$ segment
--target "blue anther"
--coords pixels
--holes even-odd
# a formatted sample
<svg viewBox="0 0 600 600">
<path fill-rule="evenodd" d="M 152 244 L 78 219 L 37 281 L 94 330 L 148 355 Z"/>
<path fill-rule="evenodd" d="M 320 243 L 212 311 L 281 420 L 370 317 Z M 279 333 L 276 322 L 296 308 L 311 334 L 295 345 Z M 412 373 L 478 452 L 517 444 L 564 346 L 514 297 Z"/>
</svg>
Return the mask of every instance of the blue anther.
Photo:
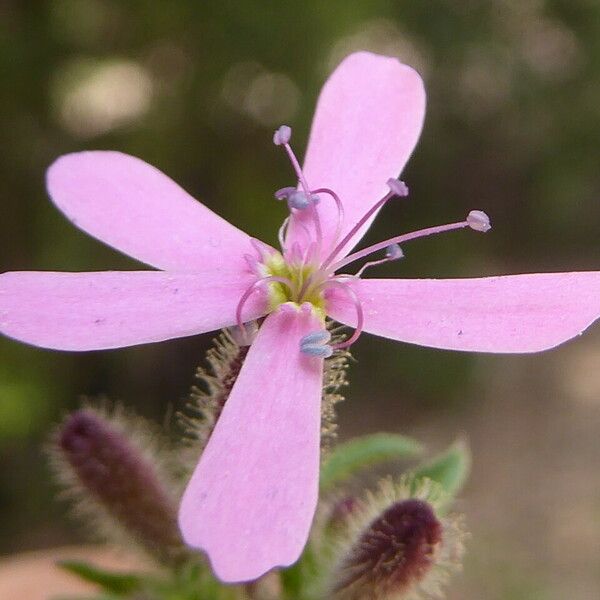
<svg viewBox="0 0 600 600">
<path fill-rule="evenodd" d="M 324 358 L 329 358 L 333 353 L 333 348 L 329 345 L 303 345 L 300 349 L 302 353 L 306 354 L 313 357 Z"/>
<path fill-rule="evenodd" d="M 312 332 L 302 337 L 300 341 L 300 348 L 301 352 L 310 356 L 322 358 L 327 358 L 331 356 L 333 352 L 333 348 L 328 343 L 332 337 L 327 330 L 320 330 L 318 331 Z"/>
<path fill-rule="evenodd" d="M 290 207 L 299 210 L 303 210 L 310 206 L 314 201 L 312 196 L 309 196 L 302 191 L 296 190 L 288 196 L 287 200 Z"/>
<path fill-rule="evenodd" d="M 404 254 L 401 248 L 398 244 L 392 244 L 386 248 L 386 258 L 393 260 L 397 260 L 404 257 Z"/>
<path fill-rule="evenodd" d="M 278 189 L 274 194 L 274 195 L 277 200 L 287 200 L 290 196 L 292 194 L 296 192 L 297 190 L 298 189 L 292 186 L 288 186 Z"/>
<path fill-rule="evenodd" d="M 300 346 L 306 345 L 321 344 L 328 343 L 331 338 L 331 334 L 326 330 L 319 330 L 310 333 L 302 337 L 300 341 Z"/>
</svg>

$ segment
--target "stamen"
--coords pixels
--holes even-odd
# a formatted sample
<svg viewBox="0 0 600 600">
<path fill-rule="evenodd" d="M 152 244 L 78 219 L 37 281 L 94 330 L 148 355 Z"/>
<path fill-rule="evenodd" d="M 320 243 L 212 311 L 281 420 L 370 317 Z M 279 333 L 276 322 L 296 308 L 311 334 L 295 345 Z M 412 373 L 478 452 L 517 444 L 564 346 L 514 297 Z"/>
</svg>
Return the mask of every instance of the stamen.
<svg viewBox="0 0 600 600">
<path fill-rule="evenodd" d="M 288 196 L 288 205 L 292 208 L 299 210 L 303 210 L 307 208 L 313 204 L 314 200 L 312 196 L 307 194 L 300 190 L 296 190 Z"/>
<path fill-rule="evenodd" d="M 404 254 L 401 248 L 398 244 L 392 244 L 386 248 L 386 258 L 389 260 L 397 260 L 404 257 Z"/>
<path fill-rule="evenodd" d="M 387 247 L 393 244 L 401 244 L 416 239 L 445 232 L 469 227 L 473 228 L 473 223 L 466 220 L 460 222 L 427 228 L 398 236 L 382 242 L 375 244 L 364 249 L 349 255 L 332 265 L 329 270 L 333 272 L 355 261 Z M 479 231 L 488 231 L 480 226 Z"/>
<path fill-rule="evenodd" d="M 321 344 L 329 342 L 331 338 L 330 332 L 326 330 L 319 330 L 310 333 L 302 337 L 299 344 L 304 345 Z"/>
<path fill-rule="evenodd" d="M 311 210 L 315 228 L 316 235 L 317 249 L 317 255 L 320 255 L 322 246 L 322 239 L 323 241 L 322 230 L 320 220 L 317 208 L 315 203 L 312 203 Z"/>
<path fill-rule="evenodd" d="M 365 214 L 358 222 L 338 244 L 323 263 L 321 267 L 326 268 L 335 258 L 351 239 L 370 218 L 375 213 L 387 203 L 393 196 L 402 197 L 406 197 L 409 192 L 408 188 L 404 182 L 391 178 L 386 182 L 391 191 L 372 207 Z"/>
<path fill-rule="evenodd" d="M 291 138 L 292 131 L 290 127 L 286 125 L 282 125 L 274 132 L 273 143 L 278 146 L 280 145 L 287 144 Z"/>
<path fill-rule="evenodd" d="M 390 200 L 395 194 L 391 191 L 371 207 L 336 246 L 322 264 L 322 268 L 327 268 L 332 263 L 335 258 L 348 243 L 370 218 L 374 214 Z"/>
<path fill-rule="evenodd" d="M 274 194 L 274 197 L 278 200 L 287 200 L 291 194 L 295 192 L 298 188 L 291 186 L 287 186 L 277 190 Z"/>
<path fill-rule="evenodd" d="M 287 126 L 283 125 L 275 132 L 273 140 L 276 145 L 283 145 L 294 170 L 303 189 L 306 199 L 311 198 L 311 192 L 300 165 L 289 143 L 291 136 L 291 128 Z M 322 243 L 322 229 L 318 213 L 315 202 L 310 202 L 311 212 L 314 223 L 316 235 L 316 239 L 319 249 L 319 254 Z M 301 209 L 307 208 L 308 205 L 298 207 Z M 290 202 L 289 196 L 287 201 Z"/>
<path fill-rule="evenodd" d="M 333 350 L 332 346 L 328 345 L 305 345 L 300 347 L 300 351 L 304 353 L 314 357 L 323 358 L 329 358 L 333 354 Z"/>
<path fill-rule="evenodd" d="M 312 203 L 317 203 L 321 200 L 319 197 L 313 194 L 308 194 L 291 186 L 287 186 L 276 191 L 274 195 L 277 200 L 286 200 L 291 208 L 302 210 L 308 207 Z"/>
<path fill-rule="evenodd" d="M 396 196 L 400 197 L 404 197 L 408 196 L 409 192 L 408 185 L 407 187 L 406 183 L 397 179 L 391 178 L 387 180 L 387 184 L 390 189 Z"/>
<path fill-rule="evenodd" d="M 363 329 L 364 317 L 362 305 L 355 291 L 347 284 L 335 279 L 328 279 L 324 285 L 324 289 L 333 286 L 343 290 L 350 298 L 355 307 L 357 317 L 357 321 L 355 329 L 352 335 L 346 340 L 332 346 L 333 350 L 341 349 L 350 347 L 360 336 Z"/>
<path fill-rule="evenodd" d="M 386 257 L 382 259 L 368 262 L 355 274 L 357 278 L 361 276 L 367 268 L 398 260 L 404 257 L 404 253 L 398 244 L 392 244 L 386 248 Z"/>
<path fill-rule="evenodd" d="M 305 193 L 310 195 L 310 189 L 307 183 L 299 163 L 289 143 L 285 142 L 287 143 L 283 144 L 289 159 Z"/>
<path fill-rule="evenodd" d="M 288 225 L 290 220 L 290 216 L 289 216 L 284 219 L 284 220 L 281 226 L 278 231 L 278 240 L 280 245 L 280 249 L 281 248 L 283 252 L 285 249 L 285 237 Z"/>
<path fill-rule="evenodd" d="M 331 338 L 331 334 L 325 330 L 319 330 L 305 335 L 300 341 L 300 351 L 311 356 L 322 358 L 327 358 L 331 356 L 333 352 L 333 348 L 328 343 Z"/>
<path fill-rule="evenodd" d="M 277 276 L 270 276 L 258 280 L 252 283 L 252 284 L 243 294 L 236 308 L 236 322 L 242 333 L 245 337 L 247 334 L 245 325 L 243 321 L 242 312 L 244 305 L 253 293 L 263 285 L 271 283 L 281 283 L 287 286 L 291 293 L 293 293 L 293 284 L 289 279 Z"/>
<path fill-rule="evenodd" d="M 478 210 L 472 210 L 468 215 L 466 220 L 471 228 L 477 231 L 485 232 L 490 231 L 491 227 L 489 216 L 485 212 Z"/>
<path fill-rule="evenodd" d="M 312 191 L 312 193 L 316 195 L 321 194 L 326 194 L 332 197 L 336 204 L 338 215 L 337 222 L 336 231 L 335 235 L 333 239 L 333 244 L 336 244 L 341 233 L 341 229 L 343 224 L 344 216 L 344 209 L 341 200 L 337 194 L 332 190 L 328 188 L 320 188 Z"/>
</svg>

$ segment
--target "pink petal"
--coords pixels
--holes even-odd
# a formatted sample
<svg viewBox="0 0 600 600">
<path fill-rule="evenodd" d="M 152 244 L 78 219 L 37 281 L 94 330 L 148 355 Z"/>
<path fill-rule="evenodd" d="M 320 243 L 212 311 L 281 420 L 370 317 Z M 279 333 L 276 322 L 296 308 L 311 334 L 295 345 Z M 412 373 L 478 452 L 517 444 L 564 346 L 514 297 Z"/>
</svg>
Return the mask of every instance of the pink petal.
<svg viewBox="0 0 600 600">
<path fill-rule="evenodd" d="M 0 333 L 27 343 L 48 348 L 79 351 L 121 347 L 187 336 L 228 326 L 235 324 L 235 310 L 240 297 L 254 279 L 249 275 L 242 275 L 238 272 L 178 273 L 143 271 L 123 272 L 62 273 L 50 272 L 13 272 L 0 275 Z M 255 318 L 265 313 L 265 301 L 256 293 L 246 305 L 245 318 Z"/>
<path fill-rule="evenodd" d="M 398 176 L 404 167 L 418 140 L 423 124 L 425 109 L 425 93 L 422 80 L 414 70 L 395 59 L 365 52 L 359 52 L 349 56 L 338 66 L 324 86 L 318 102 L 305 159 L 304 172 L 309 186 L 313 189 L 330 188 L 340 196 L 344 207 L 345 216 L 341 237 L 345 235 L 366 211 L 388 192 L 387 180 Z M 324 194 L 318 207 L 325 239 L 324 252 L 332 249 L 337 221 L 335 203 Z M 290 225 L 290 242 L 297 240 L 304 244 L 307 238 L 300 227 L 295 227 Z M 311 231 L 315 231 L 307 210 L 297 217 Z M 368 223 L 353 239 L 342 254 L 346 254 L 368 229 Z"/>
<path fill-rule="evenodd" d="M 320 443 L 320 406 L 323 360 L 300 353 L 299 342 L 306 333 L 323 328 L 322 323 L 305 304 L 300 311 L 290 305 L 283 305 L 267 318 L 259 331 L 208 444 L 185 492 L 180 508 L 179 523 L 186 543 L 207 552 L 216 575 L 225 582 L 249 581 L 278 566 L 288 566 L 297 560 L 305 545 L 317 502 Z"/>
<path fill-rule="evenodd" d="M 350 284 L 362 301 L 364 313 L 364 330 L 382 336 L 420 345 L 457 350 L 502 353 L 520 353 L 535 352 L 551 348 L 579 335 L 600 316 L 600 272 L 574 272 L 570 273 L 531 274 L 472 279 L 455 279 L 443 280 L 375 279 L 357 280 Z M 328 313 L 335 319 L 347 324 L 356 323 L 355 309 L 339 291 L 332 290 Z"/>
<path fill-rule="evenodd" d="M 139 159 L 122 153 L 109 151 L 90 151 L 62 156 L 51 165 L 47 173 L 47 189 L 54 203 L 80 229 L 134 258 L 161 269 L 183 271 L 208 270 L 226 264 L 232 268 L 242 267 L 244 253 L 251 251 L 248 236 L 198 202 L 163 173 Z"/>
</svg>

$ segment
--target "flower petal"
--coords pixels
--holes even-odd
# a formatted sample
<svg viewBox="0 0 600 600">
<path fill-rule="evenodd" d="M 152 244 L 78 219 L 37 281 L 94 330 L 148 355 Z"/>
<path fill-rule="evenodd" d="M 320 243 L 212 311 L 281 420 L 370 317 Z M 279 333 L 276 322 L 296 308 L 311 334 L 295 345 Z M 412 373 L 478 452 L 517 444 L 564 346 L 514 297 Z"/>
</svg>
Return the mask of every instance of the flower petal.
<svg viewBox="0 0 600 600">
<path fill-rule="evenodd" d="M 572 272 L 568 273 L 528 274 L 472 279 L 455 279 L 443 280 L 375 279 L 357 280 L 350 284 L 362 302 L 364 314 L 364 330 L 382 336 L 425 346 L 457 350 L 502 353 L 524 353 L 541 351 L 558 345 L 580 334 L 600 316 L 600 272 Z M 356 322 L 354 306 L 338 290 L 332 290 L 328 312 L 336 320 L 351 325 Z"/>
<path fill-rule="evenodd" d="M 254 278 L 239 272 L 173 273 L 146 271 L 125 272 L 58 273 L 54 272 L 13 272 L 0 275 L 0 332 L 15 339 L 38 346 L 55 349 L 79 351 L 122 347 L 187 336 L 232 325 L 236 322 L 235 311 L 239 299 Z M 245 317 L 249 320 L 266 313 L 264 299 L 256 293 L 246 305 Z"/>
<path fill-rule="evenodd" d="M 251 251 L 248 236 L 194 199 L 178 185 L 157 169 L 135 157 L 113 151 L 89 151 L 62 156 L 51 165 L 47 173 L 47 189 L 54 203 L 76 226 L 100 240 L 137 259 L 160 269 L 183 271 L 201 271 L 220 267 L 223 263 L 235 268 L 243 264 L 243 253 Z"/>
<path fill-rule="evenodd" d="M 317 502 L 320 443 L 320 406 L 323 360 L 300 353 L 300 339 L 308 333 L 324 326 L 307 305 L 299 309 L 283 304 L 277 311 L 267 317 L 250 349 L 245 363 L 182 499 L 179 520 L 184 540 L 191 546 L 203 549 L 207 552 L 216 575 L 225 582 L 249 581 L 275 567 L 290 565 L 298 559 L 306 542 Z"/>
<path fill-rule="evenodd" d="M 304 171 L 308 184 L 312 189 L 329 188 L 338 194 L 343 204 L 345 217 L 341 233 L 341 238 L 357 223 L 361 216 L 389 191 L 386 183 L 388 179 L 397 177 L 408 160 L 418 140 L 423 125 L 426 99 L 422 80 L 414 70 L 395 59 L 366 52 L 358 52 L 344 59 L 323 87 L 317 106 L 305 159 Z M 328 254 L 332 248 L 337 224 L 337 211 L 331 199 L 323 195 L 318 207 L 325 241 L 323 252 Z M 308 210 L 295 215 L 290 226 L 289 248 L 294 240 L 304 244 L 307 238 L 299 222 L 312 233 L 314 229 Z M 357 234 L 340 255 L 346 254 L 358 241 L 369 226 L 370 221 Z"/>
</svg>

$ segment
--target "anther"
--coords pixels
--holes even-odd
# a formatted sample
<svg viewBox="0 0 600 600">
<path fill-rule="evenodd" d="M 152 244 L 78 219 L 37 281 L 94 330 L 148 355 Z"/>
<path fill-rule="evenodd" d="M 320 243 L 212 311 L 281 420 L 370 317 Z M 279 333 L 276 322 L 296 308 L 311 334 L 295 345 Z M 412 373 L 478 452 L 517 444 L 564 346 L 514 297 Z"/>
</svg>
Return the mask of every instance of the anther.
<svg viewBox="0 0 600 600">
<path fill-rule="evenodd" d="M 290 196 L 292 194 L 297 191 L 297 188 L 292 186 L 289 186 L 278 189 L 274 194 L 274 197 L 278 200 L 287 200 Z"/>
<path fill-rule="evenodd" d="M 334 272 L 347 265 L 355 261 L 365 257 L 375 252 L 389 248 L 393 244 L 402 244 L 412 240 L 468 227 L 476 228 L 467 220 L 464 221 L 427 228 L 398 236 L 373 245 L 349 255 L 331 265 L 327 265 L 329 271 Z M 486 231 L 490 228 L 488 223 L 487 230 L 485 227 L 485 221 L 480 224 L 475 222 L 480 231 Z M 475 218 L 472 217 L 473 221 L 482 219 L 481 217 Z M 472 211 L 476 213 L 481 211 Z"/>
<path fill-rule="evenodd" d="M 387 180 L 387 184 L 393 194 L 399 197 L 404 197 L 408 196 L 409 192 L 408 186 L 402 180 L 391 178 Z"/>
<path fill-rule="evenodd" d="M 331 356 L 333 352 L 333 348 L 329 344 L 331 337 L 330 333 L 325 330 L 319 330 L 308 334 L 301 338 L 300 343 L 300 350 L 301 352 L 310 356 L 321 358 L 327 358 Z"/>
<path fill-rule="evenodd" d="M 466 220 L 470 228 L 474 230 L 482 232 L 488 232 L 491 228 L 490 220 L 488 216 L 485 212 L 478 210 L 472 210 L 468 215 Z"/>
<path fill-rule="evenodd" d="M 390 191 L 385 196 L 372 206 L 350 230 L 341 241 L 340 240 L 322 264 L 322 268 L 327 268 L 333 262 L 336 257 L 359 231 L 369 220 L 380 209 L 394 196 L 394 192 Z"/>
<path fill-rule="evenodd" d="M 310 207 L 315 229 L 316 240 L 319 247 L 319 254 L 322 241 L 322 230 L 319 215 L 316 206 L 318 198 L 312 194 L 301 167 L 289 143 L 291 136 L 291 128 L 283 124 L 274 134 L 273 140 L 276 145 L 282 145 L 286 152 L 300 183 L 304 196 L 302 197 L 291 194 L 287 197 L 289 208 L 297 208 L 301 210 Z"/>
<path fill-rule="evenodd" d="M 333 348 L 329 345 L 317 345 L 311 346 L 307 345 L 300 348 L 301 352 L 310 356 L 321 358 L 329 358 L 333 353 Z"/>
<path fill-rule="evenodd" d="M 318 203 L 319 200 L 318 197 L 311 194 L 310 195 L 298 190 L 296 190 L 287 197 L 288 205 L 292 208 L 299 210 L 303 210 L 314 204 Z"/>
<path fill-rule="evenodd" d="M 404 254 L 399 244 L 392 244 L 386 248 L 386 258 L 389 260 L 397 260 L 403 258 Z"/>
<path fill-rule="evenodd" d="M 302 337 L 300 341 L 301 346 L 309 344 L 308 345 L 328 343 L 331 338 L 331 334 L 326 330 L 319 330 L 310 333 Z"/>
<path fill-rule="evenodd" d="M 283 145 L 289 143 L 291 137 L 292 131 L 290 127 L 286 125 L 282 125 L 274 132 L 273 143 L 278 146 Z"/>
<path fill-rule="evenodd" d="M 355 277 L 361 277 L 365 270 L 369 268 L 390 262 L 398 260 L 404 257 L 404 253 L 398 244 L 390 244 L 385 251 L 385 258 L 368 262 L 364 264 L 356 274 Z"/>
</svg>

